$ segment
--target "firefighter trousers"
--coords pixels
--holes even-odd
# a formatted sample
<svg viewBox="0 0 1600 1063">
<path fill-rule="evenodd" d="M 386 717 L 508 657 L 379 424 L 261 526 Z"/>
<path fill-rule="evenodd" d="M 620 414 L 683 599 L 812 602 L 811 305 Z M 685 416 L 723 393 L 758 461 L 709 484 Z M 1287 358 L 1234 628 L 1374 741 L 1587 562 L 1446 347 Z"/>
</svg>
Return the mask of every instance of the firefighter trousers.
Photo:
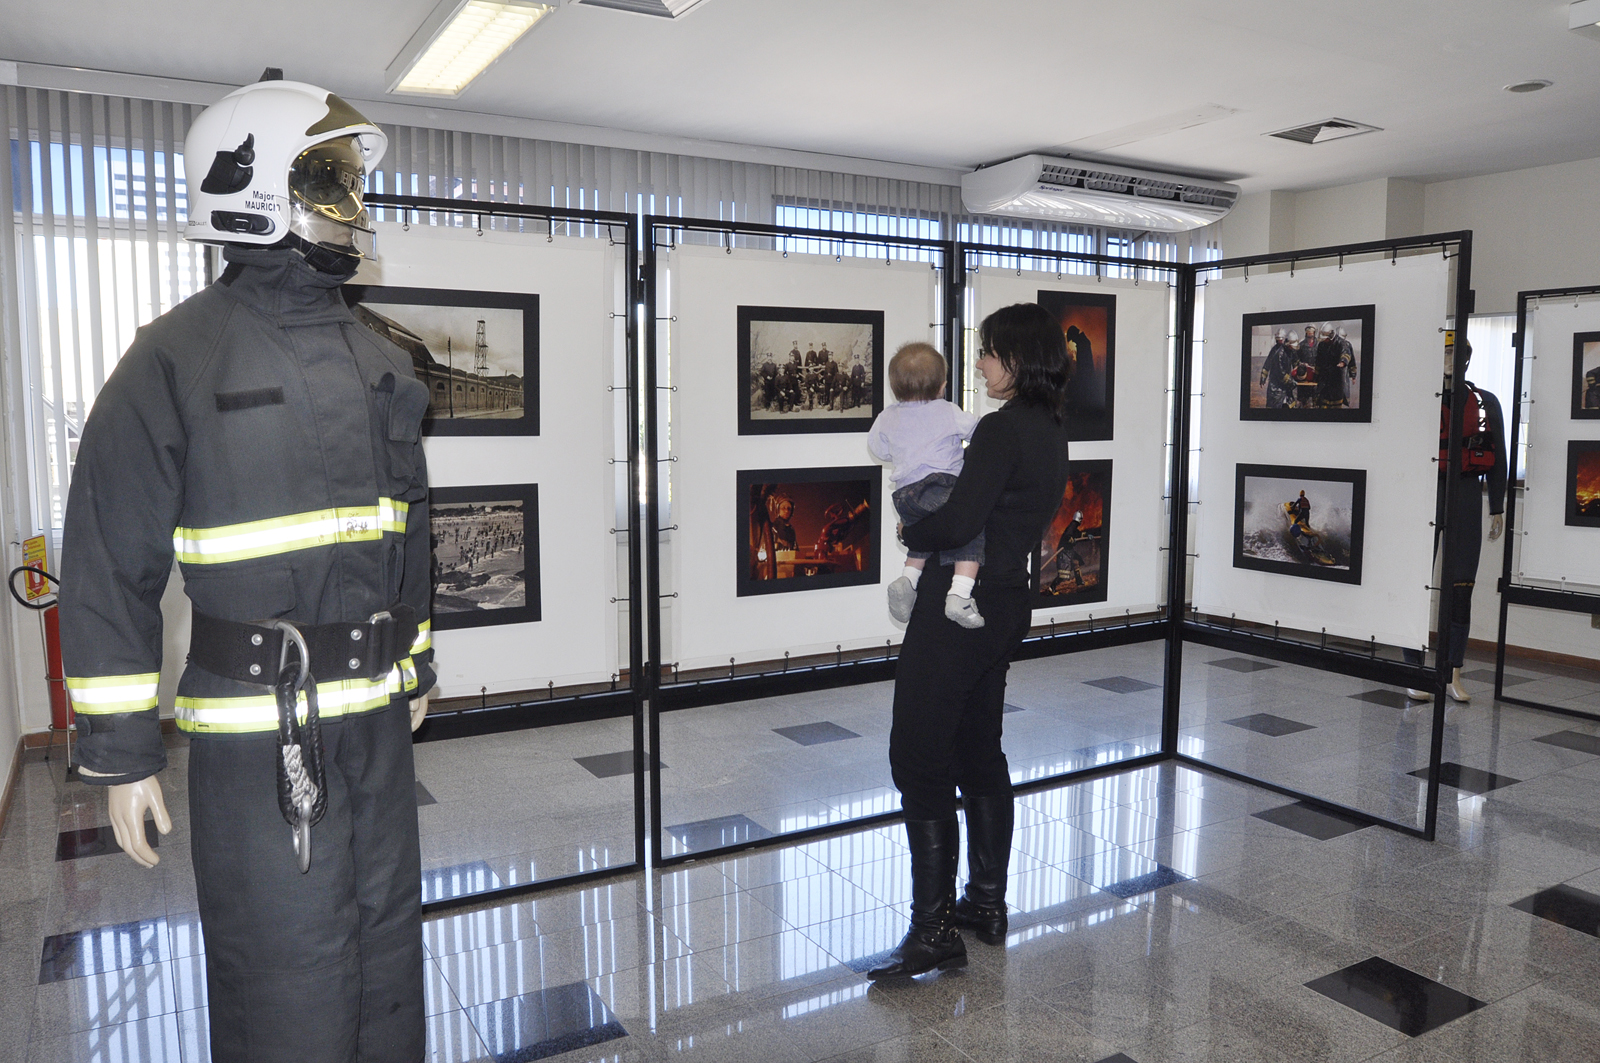
<svg viewBox="0 0 1600 1063">
<path fill-rule="evenodd" d="M 1447 546 L 1447 563 L 1440 563 L 1439 585 L 1444 602 L 1446 630 L 1440 634 L 1439 647 L 1449 665 L 1457 668 L 1463 666 L 1471 625 L 1471 603 L 1483 545 L 1483 486 L 1480 477 L 1463 475 L 1458 482 L 1453 514 L 1446 514 L 1442 481 L 1437 495 L 1434 546 L 1436 559 L 1443 544 Z M 1420 665 L 1424 661 L 1422 651 L 1407 649 L 1403 655 L 1406 662 Z"/>
<path fill-rule="evenodd" d="M 206 952 L 212 1061 L 223 1063 L 417 1063 L 425 1049 L 419 845 L 409 713 L 405 699 L 396 699 L 387 708 L 323 723 L 328 791 L 326 815 L 313 829 L 310 871 L 301 875 L 276 792 L 276 733 L 194 740 L 189 748 L 189 785 L 193 863 Z"/>
</svg>

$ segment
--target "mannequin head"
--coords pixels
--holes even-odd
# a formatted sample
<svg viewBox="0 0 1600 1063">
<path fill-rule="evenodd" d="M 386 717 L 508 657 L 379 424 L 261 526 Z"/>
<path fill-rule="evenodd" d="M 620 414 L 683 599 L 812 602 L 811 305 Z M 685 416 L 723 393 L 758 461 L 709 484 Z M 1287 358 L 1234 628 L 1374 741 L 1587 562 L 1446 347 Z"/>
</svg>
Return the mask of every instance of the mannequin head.
<svg viewBox="0 0 1600 1063">
<path fill-rule="evenodd" d="M 1453 330 L 1447 330 L 1443 358 L 1443 374 L 1446 380 L 1452 379 L 1454 371 L 1455 347 L 1455 334 Z M 1469 366 L 1472 353 L 1472 348 L 1469 342 L 1464 339 L 1461 342 L 1463 357 L 1463 372 Z"/>
</svg>

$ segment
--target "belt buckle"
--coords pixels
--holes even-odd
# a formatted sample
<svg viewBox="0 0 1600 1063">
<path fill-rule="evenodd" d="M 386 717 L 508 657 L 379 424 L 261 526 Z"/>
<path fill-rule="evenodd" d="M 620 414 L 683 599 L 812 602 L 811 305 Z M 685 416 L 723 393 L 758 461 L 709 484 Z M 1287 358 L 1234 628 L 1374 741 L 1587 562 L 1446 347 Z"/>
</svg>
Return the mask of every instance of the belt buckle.
<svg viewBox="0 0 1600 1063">
<path fill-rule="evenodd" d="M 366 623 L 369 630 L 365 675 L 370 679 L 378 679 L 387 675 L 395 660 L 394 636 L 398 626 L 398 621 L 389 610 L 381 610 L 371 615 Z"/>
</svg>

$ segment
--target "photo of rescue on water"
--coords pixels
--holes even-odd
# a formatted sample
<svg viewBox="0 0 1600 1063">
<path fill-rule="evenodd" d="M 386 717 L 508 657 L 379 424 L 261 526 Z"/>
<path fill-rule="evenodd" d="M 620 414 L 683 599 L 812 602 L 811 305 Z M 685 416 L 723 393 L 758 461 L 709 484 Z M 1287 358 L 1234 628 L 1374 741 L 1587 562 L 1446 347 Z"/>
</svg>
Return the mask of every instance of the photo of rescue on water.
<svg viewBox="0 0 1600 1063">
<path fill-rule="evenodd" d="M 1244 314 L 1240 418 L 1244 420 L 1308 422 L 1371 422 L 1374 304 Z"/>
<path fill-rule="evenodd" d="M 432 623 L 436 630 L 530 622 L 540 620 L 537 485 L 531 484 L 432 489 L 429 498 L 432 581 Z"/>
<path fill-rule="evenodd" d="M 1110 459 L 1073 461 L 1060 506 L 1045 531 L 1033 561 L 1035 609 L 1106 601 L 1110 534 L 1112 463 Z"/>
<path fill-rule="evenodd" d="M 1568 444 L 1566 506 L 1565 524 L 1569 526 L 1600 528 L 1600 440 L 1571 440 Z"/>
<path fill-rule="evenodd" d="M 1600 332 L 1575 333 L 1573 345 L 1572 417 L 1576 419 L 1600 419 Z"/>
<path fill-rule="evenodd" d="M 883 311 L 749 306 L 738 306 L 739 435 L 867 431 L 883 406 L 882 369 L 884 321 Z"/>
<path fill-rule="evenodd" d="M 539 295 L 376 286 L 346 285 L 346 298 L 358 320 L 411 355 L 416 380 L 427 386 L 430 398 L 422 432 L 433 435 L 538 435 L 537 367 L 538 363 Z"/>
<path fill-rule="evenodd" d="M 1065 413 L 1069 441 L 1108 440 L 1113 439 L 1116 295 L 1112 294 L 1038 290 L 1037 302 L 1059 322 L 1066 339 L 1068 354 L 1073 364 Z"/>
<path fill-rule="evenodd" d="M 742 470 L 737 473 L 739 557 L 737 595 L 742 596 L 879 583 L 882 466 L 770 470 Z"/>
<path fill-rule="evenodd" d="M 1238 464 L 1236 472 L 1234 566 L 1306 578 L 1356 584 L 1361 583 L 1366 472 L 1362 470 Z"/>
</svg>

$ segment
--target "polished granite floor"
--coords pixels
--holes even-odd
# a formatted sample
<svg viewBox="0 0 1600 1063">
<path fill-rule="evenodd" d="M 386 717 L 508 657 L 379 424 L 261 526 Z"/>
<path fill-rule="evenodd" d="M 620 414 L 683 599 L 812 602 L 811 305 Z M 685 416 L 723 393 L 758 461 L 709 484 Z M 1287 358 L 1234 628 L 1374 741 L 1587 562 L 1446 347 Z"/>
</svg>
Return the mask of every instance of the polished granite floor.
<svg viewBox="0 0 1600 1063">
<path fill-rule="evenodd" d="M 1468 679 L 1475 701 L 1446 715 L 1447 759 L 1460 766 L 1442 793 L 1439 843 L 1425 843 L 1212 774 L 1163 765 L 1019 796 L 1010 933 L 1003 948 L 970 942 L 967 969 L 873 986 L 860 973 L 903 932 L 909 880 L 900 827 L 884 826 L 441 916 L 425 925 L 430 1050 L 434 1060 L 721 1060 L 1086 1061 L 1263 1060 L 1506 1061 L 1600 1060 L 1600 724 L 1490 703 L 1480 679 Z M 104 804 L 49 764 L 27 764 L 0 845 L 0 1062 L 206 1060 L 203 945 L 195 918 L 181 770 L 166 773 L 175 823 L 157 870 L 141 871 L 104 842 Z M 1389 815 L 1415 814 L 1415 776 L 1433 712 L 1370 686 L 1189 647 L 1182 739 L 1195 755 Z M 629 748 L 626 723 L 558 734 L 540 731 L 419 747 L 419 802 L 437 895 L 515 873 L 532 854 L 607 852 L 592 824 L 611 821 L 613 808 L 542 802 L 565 787 L 632 786 L 604 757 Z M 883 746 L 885 693 L 862 689 L 752 704 L 748 721 L 718 708 L 662 728 L 666 822 L 691 842 L 716 821 L 740 816 L 774 833 L 811 800 L 875 809 L 874 783 L 846 788 L 872 767 L 852 750 Z M 1018 665 L 1008 694 L 1007 739 L 1020 775 L 1056 763 L 1124 759 L 1154 740 L 1134 729 L 1157 716 L 1159 690 L 1116 691 L 1092 679 L 1159 680 L 1159 656 L 1137 647 Z M 1600 685 L 1582 674 L 1517 666 L 1518 693 L 1589 708 Z M 537 746 L 540 804 L 519 805 L 504 774 Z M 508 807 L 540 809 L 550 845 L 522 822 L 494 855 L 495 817 Z M 488 820 L 467 839 L 428 816 L 466 806 Z M 744 793 L 728 788 L 753 761 L 765 767 Z M 799 781 L 787 792 L 773 785 L 786 762 Z"/>
</svg>

